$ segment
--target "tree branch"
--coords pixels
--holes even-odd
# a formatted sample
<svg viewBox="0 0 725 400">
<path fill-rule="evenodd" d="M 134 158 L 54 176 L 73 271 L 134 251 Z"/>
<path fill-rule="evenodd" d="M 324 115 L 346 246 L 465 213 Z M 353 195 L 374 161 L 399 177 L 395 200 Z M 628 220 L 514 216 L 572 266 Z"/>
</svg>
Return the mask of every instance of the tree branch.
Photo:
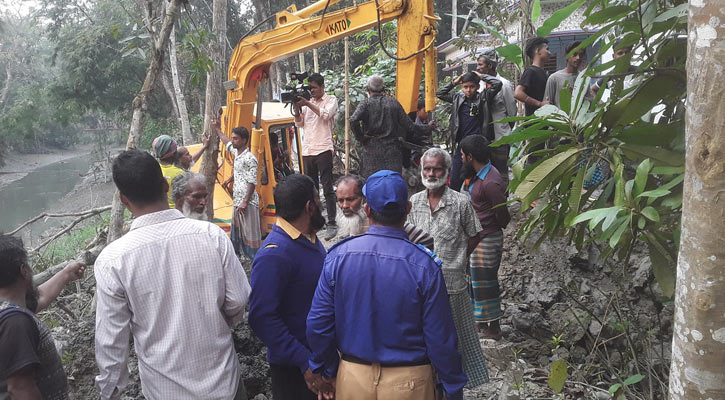
<svg viewBox="0 0 725 400">
<path fill-rule="evenodd" d="M 6 234 L 12 235 L 18 232 L 25 227 L 42 218 L 67 217 L 74 217 L 72 216 L 81 217 L 84 219 L 101 213 L 111 209 L 110 205 L 105 206 L 84 211 L 71 213 L 62 213 L 54 214 L 45 212 L 40 214 L 32 219 L 27 221 L 14 230 Z"/>
</svg>

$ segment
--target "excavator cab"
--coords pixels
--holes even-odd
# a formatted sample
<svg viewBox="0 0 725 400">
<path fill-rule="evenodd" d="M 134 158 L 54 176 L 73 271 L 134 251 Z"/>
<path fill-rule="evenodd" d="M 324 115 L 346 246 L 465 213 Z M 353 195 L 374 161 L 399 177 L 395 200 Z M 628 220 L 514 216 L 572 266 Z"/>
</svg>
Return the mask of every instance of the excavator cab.
<svg viewBox="0 0 725 400">
<path fill-rule="evenodd" d="M 290 174 L 297 173 L 304 173 L 304 165 L 301 153 L 301 141 L 300 130 L 296 127 L 288 106 L 282 103 L 264 102 L 262 106 L 262 115 L 259 129 L 250 129 L 250 146 L 258 161 L 258 180 L 256 188 L 260 201 L 260 211 L 262 234 L 265 235 L 271 231 L 276 219 L 276 213 L 273 197 L 273 190 L 279 180 Z M 232 177 L 234 172 L 233 166 L 234 156 L 221 146 L 219 152 L 217 178 L 214 189 L 214 213 L 213 222 L 229 233 L 231 227 L 233 208 L 233 183 L 223 187 L 222 183 Z M 188 146 L 189 151 L 193 153 L 200 148 L 200 144 Z M 190 168 L 195 172 L 199 172 L 201 160 Z M 256 109 L 254 115 L 256 121 Z"/>
</svg>

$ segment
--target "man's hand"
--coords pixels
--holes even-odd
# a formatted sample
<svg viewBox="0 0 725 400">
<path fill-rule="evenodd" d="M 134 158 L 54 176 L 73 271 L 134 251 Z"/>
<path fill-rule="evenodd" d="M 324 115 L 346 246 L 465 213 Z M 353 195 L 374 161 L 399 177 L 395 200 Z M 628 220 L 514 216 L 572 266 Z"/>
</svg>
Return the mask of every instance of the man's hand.
<svg viewBox="0 0 725 400">
<path fill-rule="evenodd" d="M 209 136 L 203 135 L 202 138 L 202 146 L 203 148 L 207 148 L 210 142 L 210 140 Z"/>
<path fill-rule="evenodd" d="M 301 108 L 303 106 L 309 106 L 310 102 L 306 98 L 302 97 L 299 97 L 297 101 L 296 100 L 295 105 Z"/>
<path fill-rule="evenodd" d="M 455 84 L 453 85 L 457 85 L 461 83 L 463 77 L 463 73 L 462 75 L 458 76 L 453 83 Z"/>
<path fill-rule="evenodd" d="M 244 211 L 245 212 L 248 206 L 248 200 L 244 199 L 241 203 L 237 208 L 237 213 L 241 215 Z"/>
<path fill-rule="evenodd" d="M 221 130 L 221 119 L 218 117 L 212 117 L 212 128 L 219 131 Z"/>
<path fill-rule="evenodd" d="M 547 99 L 541 102 L 540 103 L 539 107 L 541 107 L 545 105 L 549 105 L 550 103 L 551 102 Z"/>
<path fill-rule="evenodd" d="M 62 272 L 65 276 L 66 284 L 76 280 L 83 278 L 85 272 L 86 266 L 78 261 L 73 261 L 64 268 Z"/>
<path fill-rule="evenodd" d="M 321 377 L 322 385 L 318 394 L 318 400 L 330 400 L 334 399 L 336 388 L 336 378 L 327 378 Z"/>
</svg>

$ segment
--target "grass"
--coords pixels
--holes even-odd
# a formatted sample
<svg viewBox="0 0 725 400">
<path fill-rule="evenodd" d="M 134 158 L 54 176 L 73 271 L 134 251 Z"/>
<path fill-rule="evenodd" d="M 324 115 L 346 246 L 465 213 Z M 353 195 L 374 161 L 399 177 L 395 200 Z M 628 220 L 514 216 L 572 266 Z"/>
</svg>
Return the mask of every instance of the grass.
<svg viewBox="0 0 725 400">
<path fill-rule="evenodd" d="M 108 226 L 110 215 L 110 211 L 102 214 L 92 217 L 78 225 L 77 227 L 67 234 L 57 239 L 47 246 L 38 254 L 33 256 L 32 264 L 35 273 L 39 273 L 52 266 L 71 259 L 75 258 L 80 251 L 103 229 Z"/>
</svg>

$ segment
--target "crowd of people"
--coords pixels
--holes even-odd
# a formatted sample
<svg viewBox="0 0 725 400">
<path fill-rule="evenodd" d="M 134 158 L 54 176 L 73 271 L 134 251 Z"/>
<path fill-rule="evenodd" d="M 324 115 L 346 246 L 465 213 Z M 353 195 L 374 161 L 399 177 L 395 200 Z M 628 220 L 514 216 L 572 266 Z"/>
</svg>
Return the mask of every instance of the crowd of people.
<svg viewBox="0 0 725 400">
<path fill-rule="evenodd" d="M 433 146 L 421 155 L 422 192 L 410 193 L 401 172 L 404 141 L 425 143 L 434 127 L 421 105 L 412 119 L 394 98 L 384 95 L 384 80 L 375 74 L 367 82 L 368 97 L 350 117 L 353 133 L 364 149 L 360 175 L 346 175 L 333 182 L 333 131 L 338 99 L 325 92 L 322 75 L 310 75 L 311 98 L 295 102 L 295 124 L 305 130 L 301 150 L 306 174 L 284 173 L 273 191 L 277 218 L 270 234 L 262 238 L 257 186 L 258 162 L 249 150 L 249 130 L 237 126 L 228 138 L 214 121 L 215 133 L 234 157 L 233 191 L 234 210 L 231 237 L 208 220 L 208 188 L 204 178 L 188 170 L 209 144 L 209 138 L 194 156 L 168 136 L 157 137 L 151 146 L 155 156 L 140 150 L 123 151 L 113 161 L 112 176 L 122 202 L 134 216 L 129 232 L 106 247 L 95 262 L 96 296 L 95 354 L 99 372 L 95 382 L 101 399 L 119 399 L 128 381 L 129 342 L 133 339 L 144 396 L 151 399 L 248 399 L 230 329 L 245 319 L 256 336 L 266 345 L 274 399 L 462 399 L 464 387 L 475 387 L 490 380 L 479 338 L 500 340 L 502 311 L 498 275 L 507 223 L 508 146 L 490 147 L 490 143 L 512 133 L 513 123 L 495 121 L 516 115 L 515 99 L 524 104 L 526 116 L 545 104 L 558 105 L 560 89 L 572 85 L 587 55 L 582 49 L 568 57 L 566 68 L 547 77 L 543 67 L 549 56 L 547 39 L 534 37 L 525 47 L 533 65 L 525 70 L 516 87 L 497 73 L 498 57 L 492 50 L 479 56 L 477 69 L 457 77 L 438 91 L 438 98 L 451 104 L 450 136 L 454 145 L 451 153 Z M 26 251 L 20 239 L 0 234 L 0 399 L 66 399 L 68 384 L 49 331 L 34 314 L 52 302 L 66 284 L 84 275 L 85 265 L 74 262 L 36 289 Z M 241 254 L 253 261 L 249 280 L 240 260 Z M 318 234 L 335 243 L 326 249 Z"/>
</svg>

